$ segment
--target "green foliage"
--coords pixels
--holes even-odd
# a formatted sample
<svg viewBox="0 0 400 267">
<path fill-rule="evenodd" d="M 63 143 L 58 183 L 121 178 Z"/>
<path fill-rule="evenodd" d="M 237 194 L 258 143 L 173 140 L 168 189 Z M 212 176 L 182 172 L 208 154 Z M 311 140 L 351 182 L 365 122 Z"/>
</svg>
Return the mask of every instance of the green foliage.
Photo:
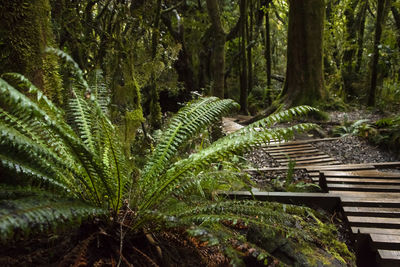
<svg viewBox="0 0 400 267">
<path fill-rule="evenodd" d="M 210 144 L 201 146 L 198 152 L 182 159 L 178 154 L 181 148 L 192 138 L 217 121 L 220 116 L 239 106 L 235 102 L 211 97 L 203 98 L 190 102 L 173 117 L 169 125 L 162 133 L 158 143 L 141 173 L 131 181 L 131 173 L 123 152 L 123 146 L 115 135 L 115 129 L 107 117 L 107 100 L 104 88 L 89 86 L 83 78 L 83 74 L 78 68 L 75 72 L 75 81 L 71 89 L 72 97 L 66 114 L 55 106 L 34 86 L 22 76 L 15 74 L 4 75 L 0 82 L 0 168 L 2 172 L 0 203 L 0 229 L 2 239 L 15 238 L 30 231 L 52 230 L 69 222 L 77 223 L 91 216 L 110 215 L 118 220 L 122 199 L 127 199 L 126 215 L 130 218 L 129 230 L 136 232 L 144 230 L 157 231 L 166 227 L 188 227 L 191 234 L 208 241 L 210 245 L 219 245 L 232 260 L 234 264 L 240 264 L 240 255 L 233 245 L 233 240 L 250 243 L 235 230 L 235 226 L 253 224 L 299 240 L 308 241 L 307 233 L 294 227 L 309 210 L 301 207 L 252 201 L 230 201 L 216 195 L 217 190 L 235 189 L 248 181 L 247 176 L 240 175 L 230 164 L 217 164 L 238 154 L 248 151 L 254 147 L 275 140 L 285 140 L 292 137 L 295 131 L 302 131 L 314 128 L 313 124 L 304 123 L 285 128 L 269 128 L 275 123 L 292 119 L 316 109 L 306 106 L 298 107 L 277 113 Z M 255 256 L 260 260 L 267 260 L 270 256 L 269 252 L 255 245 L 259 253 Z M 59 51 L 54 51 L 70 62 L 70 57 Z M 16 87 L 28 94 L 29 98 L 15 88 Z M 90 97 L 84 94 L 91 90 Z M 68 123 L 64 120 L 66 115 Z"/>
<path fill-rule="evenodd" d="M 369 119 L 364 119 L 358 120 L 354 122 L 349 121 L 347 115 L 344 119 L 343 124 L 339 126 L 336 126 L 333 130 L 333 135 L 336 136 L 340 136 L 342 137 L 350 135 L 355 135 L 367 137 L 370 133 L 374 131 L 374 129 L 372 125 L 368 123 Z"/>
<path fill-rule="evenodd" d="M 50 7 L 49 0 L 37 0 L 33 1 L 19 0 L 18 1 L 4 2 L 0 3 L 0 23 L 2 26 L 0 30 L 0 73 L 9 72 L 16 72 L 24 74 L 27 77 L 38 87 L 45 92 L 52 101 L 58 105 L 62 105 L 64 93 L 61 84 L 61 78 L 59 74 L 59 65 L 55 56 L 43 53 L 46 46 L 54 46 L 54 41 L 50 18 Z"/>
<path fill-rule="evenodd" d="M 129 181 L 129 167 L 125 163 L 121 144 L 114 134 L 115 130 L 99 104 L 101 100 L 101 90 L 95 90 L 88 99 L 84 95 L 90 89 L 81 72 L 78 68 L 75 73 L 75 82 L 71 90 L 73 96 L 70 100 L 66 123 L 64 119 L 64 112 L 56 107 L 42 92 L 21 75 L 15 74 L 5 74 L 0 81 L 0 137 L 0 168 L 4 174 L 2 185 L 21 187 L 22 192 L 27 187 L 33 187 L 54 194 L 54 197 L 46 197 L 42 194 L 29 196 L 29 204 L 25 204 L 24 198 L 2 199 L 2 212 L 0 219 L 1 238 L 6 239 L 13 236 L 19 228 L 24 232 L 33 225 L 41 223 L 49 226 L 61 224 L 66 221 L 79 221 L 91 215 L 107 214 L 110 209 L 115 217 L 120 207 L 123 192 Z M 65 197 L 59 200 L 54 200 L 54 208 L 49 208 L 49 202 L 56 197 Z M 56 53 L 71 61 L 70 57 L 57 50 Z M 16 87 L 25 92 L 30 98 L 19 92 Z M 40 225 L 40 229 L 47 228 Z"/>
<path fill-rule="evenodd" d="M 369 136 L 374 143 L 386 146 L 396 151 L 396 149 L 400 148 L 400 116 L 396 116 L 392 117 L 389 117 L 378 120 L 375 124 L 377 128 L 377 132 L 373 135 Z"/>
</svg>

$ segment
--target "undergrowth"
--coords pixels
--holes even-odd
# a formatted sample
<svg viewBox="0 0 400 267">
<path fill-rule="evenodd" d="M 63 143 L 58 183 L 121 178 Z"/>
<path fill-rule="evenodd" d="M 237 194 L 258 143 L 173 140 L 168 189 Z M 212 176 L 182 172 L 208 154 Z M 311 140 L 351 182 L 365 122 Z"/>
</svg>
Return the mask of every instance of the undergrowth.
<svg viewBox="0 0 400 267">
<path fill-rule="evenodd" d="M 108 117 L 106 95 L 103 86 L 88 85 L 77 65 L 69 56 L 58 50 L 49 49 L 75 67 L 74 81 L 70 90 L 71 99 L 66 113 L 58 108 L 37 88 L 24 77 L 17 74 L 4 74 L 0 80 L 0 169 L 1 173 L 0 216 L 0 236 L 2 242 L 29 236 L 36 231 L 53 231 L 60 227 L 77 226 L 91 218 L 97 218 L 99 230 L 83 240 L 66 258 L 75 258 L 78 252 L 84 262 L 90 244 L 95 241 L 110 246 L 110 253 L 121 262 L 125 262 L 124 245 L 131 244 L 136 256 L 151 266 L 154 261 L 125 237 L 130 236 L 144 236 L 159 251 L 159 247 L 152 236 L 167 229 L 185 228 L 192 235 L 212 246 L 216 246 L 230 258 L 233 265 L 241 265 L 243 253 L 235 244 L 246 244 L 247 252 L 263 262 L 278 258 L 284 261 L 267 249 L 238 234 L 238 228 L 256 226 L 301 244 L 314 244 L 318 233 L 308 230 L 315 224 L 308 221 L 313 211 L 307 208 L 266 202 L 227 200 L 223 195 L 217 194 L 218 190 L 231 190 L 249 182 L 247 178 L 230 165 L 222 163 L 235 155 L 243 153 L 272 140 L 289 140 L 296 132 L 310 130 L 316 126 L 307 122 L 284 128 L 270 128 L 277 122 L 286 121 L 316 110 L 312 107 L 302 106 L 279 112 L 245 127 L 236 132 L 214 142 L 197 147 L 187 157 L 178 153 L 191 140 L 230 111 L 238 108 L 238 104 L 229 99 L 221 100 L 215 97 L 203 97 L 190 102 L 171 118 L 169 125 L 163 130 L 154 149 L 141 170 L 135 176 L 124 152 L 125 144 L 115 134 L 115 127 Z M 347 261 L 352 262 L 352 258 L 345 255 Z M 327 245 L 322 242 L 321 247 L 326 249 Z"/>
</svg>

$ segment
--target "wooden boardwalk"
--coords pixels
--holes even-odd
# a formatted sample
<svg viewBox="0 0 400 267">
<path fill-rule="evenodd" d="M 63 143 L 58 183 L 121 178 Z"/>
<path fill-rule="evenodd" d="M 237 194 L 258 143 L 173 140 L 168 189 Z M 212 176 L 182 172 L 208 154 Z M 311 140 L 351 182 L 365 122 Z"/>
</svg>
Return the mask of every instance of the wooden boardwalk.
<svg viewBox="0 0 400 267">
<path fill-rule="evenodd" d="M 280 193 L 282 199 L 279 201 L 279 192 L 273 196 L 266 192 L 259 192 L 255 195 L 257 199 L 273 200 L 287 203 L 294 202 L 308 205 L 314 201 L 326 207 L 338 206 L 343 213 L 351 230 L 356 246 L 356 251 L 359 266 L 400 266 L 400 172 L 388 172 L 377 169 L 400 168 L 400 162 L 373 163 L 361 164 L 342 164 L 330 155 L 320 151 L 312 144 L 315 140 L 280 143 L 275 143 L 267 147 L 267 152 L 281 167 L 252 170 L 248 171 L 286 170 L 290 161 L 296 161 L 296 169 L 305 169 L 315 183 L 319 183 L 326 195 L 311 196 L 315 193 L 302 194 L 296 193 Z M 240 195 L 237 191 L 235 197 Z M 329 206 L 329 202 L 335 203 Z"/>
</svg>

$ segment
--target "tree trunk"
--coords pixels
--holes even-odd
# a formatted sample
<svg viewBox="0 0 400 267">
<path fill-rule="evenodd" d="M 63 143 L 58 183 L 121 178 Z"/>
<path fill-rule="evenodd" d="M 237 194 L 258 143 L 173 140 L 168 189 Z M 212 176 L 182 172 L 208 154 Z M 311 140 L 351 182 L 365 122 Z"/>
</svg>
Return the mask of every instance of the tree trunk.
<svg viewBox="0 0 400 267">
<path fill-rule="evenodd" d="M 247 10 L 247 5 L 246 0 L 241 0 L 240 5 L 240 9 L 241 25 L 240 29 L 241 37 L 240 47 L 241 55 L 241 72 L 240 79 L 241 83 L 240 90 L 240 104 L 241 108 L 240 110 L 243 114 L 247 114 L 248 113 L 247 106 L 248 88 L 247 73 L 246 50 L 246 32 Z"/>
<path fill-rule="evenodd" d="M 267 104 L 271 104 L 271 87 L 272 83 L 271 81 L 272 77 L 271 64 L 271 45 L 270 32 L 269 11 L 269 7 L 271 0 L 268 0 L 266 4 L 265 15 L 265 56 L 266 62 L 267 82 L 267 91 L 266 98 Z"/>
<path fill-rule="evenodd" d="M 225 60 L 225 44 L 226 34 L 223 29 L 221 21 L 219 8 L 217 0 L 207 0 L 207 7 L 208 15 L 210 19 L 212 25 L 213 35 L 213 48 L 212 57 L 213 59 L 212 64 L 213 82 L 214 82 L 213 86 L 212 95 L 222 98 L 224 97 L 224 82 Z"/>
<path fill-rule="evenodd" d="M 186 43 L 185 36 L 185 29 L 183 21 L 181 21 L 177 30 L 173 28 L 171 20 L 167 15 L 162 15 L 162 21 L 166 26 L 174 40 L 180 43 L 182 46 L 181 50 L 179 51 L 178 58 L 174 63 L 174 67 L 178 75 L 178 82 L 183 82 L 185 87 L 185 91 L 182 96 L 184 100 L 188 101 L 190 97 L 190 92 L 193 91 L 198 90 L 198 87 L 193 69 L 192 57 Z"/>
<path fill-rule="evenodd" d="M 355 10 L 360 0 L 352 0 L 350 4 L 346 8 L 344 12 L 346 19 L 346 29 L 347 33 L 346 42 L 347 42 L 343 56 L 342 65 L 342 76 L 344 84 L 345 98 L 347 100 L 349 100 L 356 95 L 353 85 L 354 80 L 356 79 L 356 75 L 354 71 L 353 60 L 356 50 L 355 46 L 356 42 L 356 36 L 357 32 L 355 20 Z"/>
<path fill-rule="evenodd" d="M 364 0 L 366 1 L 362 3 L 362 6 L 358 15 L 359 20 L 358 31 L 358 40 L 357 45 L 358 49 L 357 56 L 357 60 L 355 68 L 355 72 L 359 74 L 361 67 L 363 52 L 364 38 L 365 26 L 368 2 L 368 0 Z"/>
<path fill-rule="evenodd" d="M 377 80 L 378 72 L 379 52 L 379 48 L 384 20 L 384 14 L 385 4 L 386 0 L 378 0 L 377 14 L 376 19 L 375 31 L 374 44 L 372 61 L 371 68 L 371 78 L 369 94 L 368 99 L 368 103 L 367 101 L 368 106 L 375 106 L 376 98 L 376 94 Z"/>
<path fill-rule="evenodd" d="M 252 52 L 252 45 L 249 45 L 252 43 L 253 39 L 253 5 L 252 0 L 248 0 L 248 6 L 249 10 L 248 19 L 246 18 L 247 45 L 247 54 L 248 82 L 248 94 L 250 93 L 253 87 L 253 73 Z"/>
<path fill-rule="evenodd" d="M 150 105 L 149 109 L 150 111 L 150 123 L 153 128 L 161 128 L 161 109 L 159 101 L 159 93 L 157 87 L 156 79 L 154 69 L 151 74 L 150 83 Z M 155 60 L 157 55 L 157 50 L 159 35 L 159 30 L 161 11 L 161 0 L 158 0 L 157 3 L 156 10 L 155 19 L 153 27 L 151 52 L 152 60 Z"/>
<path fill-rule="evenodd" d="M 50 8 L 49 0 L 17 0 L 13 1 L 0 1 L 0 8 L 0 73 L 9 72 L 16 72 L 24 75 L 39 88 L 42 89 L 47 96 L 59 105 L 63 105 L 65 93 L 62 90 L 62 85 L 59 71 L 58 58 L 54 55 L 44 53 L 44 49 L 48 46 L 55 46 L 54 38 L 51 27 Z"/>
<path fill-rule="evenodd" d="M 285 85 L 281 96 L 286 105 L 290 106 L 306 104 L 313 105 L 325 98 L 325 94 L 323 71 L 323 34 L 324 24 L 325 4 L 325 0 L 305 0 L 301 1 L 295 0 L 289 0 L 289 18 L 286 79 Z"/>
<path fill-rule="evenodd" d="M 392 6 L 391 9 L 395 22 L 396 27 L 397 31 L 397 44 L 399 51 L 400 49 L 400 16 L 399 12 L 395 6 Z M 400 67 L 398 70 L 398 75 L 397 80 L 400 81 Z"/>
</svg>

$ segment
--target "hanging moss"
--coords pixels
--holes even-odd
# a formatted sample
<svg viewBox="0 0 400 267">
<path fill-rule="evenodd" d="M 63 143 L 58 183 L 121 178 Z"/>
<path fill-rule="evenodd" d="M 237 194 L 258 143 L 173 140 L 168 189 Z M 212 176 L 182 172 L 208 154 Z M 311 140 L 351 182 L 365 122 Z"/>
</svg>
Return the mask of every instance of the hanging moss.
<svg viewBox="0 0 400 267">
<path fill-rule="evenodd" d="M 112 86 L 112 106 L 119 108 L 115 109 L 115 107 L 112 112 L 112 119 L 118 126 L 120 135 L 124 141 L 124 149 L 127 156 L 130 157 L 130 148 L 135 138 L 136 132 L 144 120 L 141 102 L 141 97 L 140 88 L 135 78 L 133 68 L 132 57 L 128 57 L 123 66 L 124 70 L 119 70 L 119 76 L 117 70 L 114 79 L 114 86 Z M 119 79 L 125 81 L 122 85 L 117 82 Z"/>
<path fill-rule="evenodd" d="M 151 86 L 151 91 L 150 110 L 150 122 L 151 126 L 155 129 L 157 129 L 161 127 L 161 118 L 162 120 L 161 109 L 159 99 L 159 95 L 157 91 L 157 87 L 155 83 L 154 82 Z"/>
<path fill-rule="evenodd" d="M 50 5 L 48 0 L 16 0 L 14 1 L 2 1 L 0 4 L 0 25 L 2 25 L 0 32 L 0 73 L 9 72 L 17 72 L 23 74 L 37 86 L 43 90 L 55 103 L 62 104 L 63 100 L 62 95 L 62 86 L 57 58 L 53 55 L 44 54 L 45 47 L 54 45 L 53 35 L 51 27 L 50 14 Z"/>
</svg>

